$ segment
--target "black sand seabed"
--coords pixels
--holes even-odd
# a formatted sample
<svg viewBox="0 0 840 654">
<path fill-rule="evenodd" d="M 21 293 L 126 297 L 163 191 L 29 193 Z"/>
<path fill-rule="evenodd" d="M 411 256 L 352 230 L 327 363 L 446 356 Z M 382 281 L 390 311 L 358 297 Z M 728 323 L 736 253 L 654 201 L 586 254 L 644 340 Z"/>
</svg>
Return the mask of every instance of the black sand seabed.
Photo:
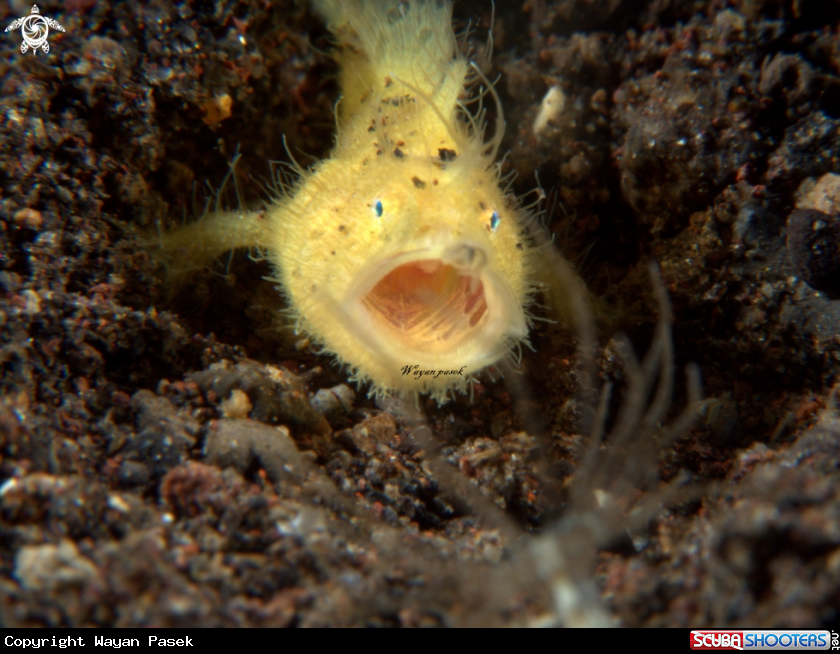
<svg viewBox="0 0 840 654">
<path fill-rule="evenodd" d="M 705 399 L 696 425 L 648 461 L 645 471 L 622 471 L 619 496 L 603 487 L 581 499 L 583 438 L 574 431 L 580 417 L 575 342 L 569 329 L 540 322 L 522 362 L 525 397 L 492 380 L 443 407 L 421 402 L 429 427 L 419 427 L 413 409 L 348 393 L 346 375 L 290 335 L 266 266 L 241 254 L 197 274 L 174 295 L 143 242 L 203 210 L 205 181 L 218 187 L 238 146 L 242 155 L 236 171 L 247 202 L 258 201 L 270 160 L 288 160 L 282 137 L 301 164 L 329 153 L 337 89 L 326 30 L 302 2 L 111 2 L 70 0 L 38 5 L 67 31 L 50 35 L 51 53 L 19 53 L 20 32 L 0 34 L 0 623 L 9 626 L 220 626 L 612 624 L 625 626 L 808 627 L 837 625 L 840 594 L 840 414 L 833 390 L 840 364 L 839 262 L 840 154 L 840 10 L 836 4 L 806 0 L 497 2 L 490 79 L 497 77 L 507 125 L 505 169 L 518 173 L 512 190 L 523 196 L 539 182 L 548 194 L 546 225 L 584 278 L 599 307 L 600 380 L 615 382 L 608 427 L 613 435 L 628 383 L 612 334 L 622 330 L 642 353 L 654 339 L 657 312 L 647 262 L 657 260 L 672 303 L 676 380 L 671 425 L 687 402 L 682 366 L 699 364 Z M 461 26 L 472 20 L 478 53 L 490 24 L 490 4 L 472 0 L 454 6 Z M 554 84 L 564 92 L 565 109 L 536 137 L 531 129 L 542 98 Z M 549 590 L 565 580 L 578 591 L 579 611 L 554 614 Z M 560 572 L 541 569 L 532 543 L 554 543 L 569 559 Z M 578 528 L 587 503 L 614 526 L 595 535 Z M 0 9 L 5 26 L 31 9 L 16 0 Z M 660 432 L 639 428 L 629 449 L 643 451 Z M 606 439 L 603 466 L 620 456 Z M 633 506 L 651 513 L 641 526 L 633 521 Z"/>
</svg>

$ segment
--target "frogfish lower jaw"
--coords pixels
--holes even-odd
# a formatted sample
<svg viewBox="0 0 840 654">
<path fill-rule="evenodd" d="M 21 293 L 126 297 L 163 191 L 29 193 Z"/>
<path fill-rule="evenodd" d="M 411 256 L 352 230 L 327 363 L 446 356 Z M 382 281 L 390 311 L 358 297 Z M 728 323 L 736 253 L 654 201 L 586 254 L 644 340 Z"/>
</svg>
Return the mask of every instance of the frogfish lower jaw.
<svg viewBox="0 0 840 654">
<path fill-rule="evenodd" d="M 508 353 L 512 345 L 524 339 L 528 330 L 521 304 L 504 279 L 492 270 L 490 248 L 467 238 L 454 239 L 443 237 L 431 243 L 424 239 L 421 247 L 403 248 L 396 254 L 374 258 L 356 276 L 341 306 L 346 328 L 380 364 L 384 375 L 394 378 L 394 386 L 402 386 L 397 380 L 406 365 L 416 365 L 425 370 L 462 370 L 465 377 L 497 362 Z M 431 377 L 420 390 L 433 390 Z M 441 387 L 453 385 L 453 379 L 441 380 Z"/>
</svg>

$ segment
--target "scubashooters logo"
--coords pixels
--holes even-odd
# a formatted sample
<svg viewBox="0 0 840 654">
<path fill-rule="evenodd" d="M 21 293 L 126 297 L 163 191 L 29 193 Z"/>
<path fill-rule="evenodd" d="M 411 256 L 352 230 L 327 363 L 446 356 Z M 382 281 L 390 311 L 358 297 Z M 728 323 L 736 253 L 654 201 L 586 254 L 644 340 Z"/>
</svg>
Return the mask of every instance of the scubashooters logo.
<svg viewBox="0 0 840 654">
<path fill-rule="evenodd" d="M 4 30 L 8 32 L 20 28 L 23 41 L 20 47 L 21 53 L 25 54 L 31 48 L 34 55 L 40 47 L 44 53 L 49 53 L 50 47 L 48 41 L 49 32 L 50 28 L 62 32 L 66 31 L 58 22 L 48 17 L 40 15 L 37 5 L 33 5 L 30 15 L 15 20 Z"/>
<path fill-rule="evenodd" d="M 828 631 L 804 630 L 692 630 L 690 636 L 690 646 L 692 650 L 827 650 L 831 647 L 832 640 Z"/>
</svg>

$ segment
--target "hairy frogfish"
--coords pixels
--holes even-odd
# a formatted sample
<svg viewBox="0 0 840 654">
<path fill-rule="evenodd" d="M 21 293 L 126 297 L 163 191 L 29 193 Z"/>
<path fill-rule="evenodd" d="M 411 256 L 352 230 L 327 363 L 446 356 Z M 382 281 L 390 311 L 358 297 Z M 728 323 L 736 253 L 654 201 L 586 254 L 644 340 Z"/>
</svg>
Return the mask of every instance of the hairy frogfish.
<svg viewBox="0 0 840 654">
<path fill-rule="evenodd" d="M 162 256 L 194 263 L 207 262 L 234 248 L 257 247 L 270 262 L 300 332 L 351 370 L 354 380 L 370 383 L 373 394 L 429 393 L 440 402 L 465 389 L 480 371 L 497 363 L 528 338 L 528 306 L 532 292 L 533 253 L 524 228 L 525 214 L 504 190 L 496 157 L 502 134 L 501 108 L 492 138 L 486 136 L 482 102 L 488 94 L 499 99 L 479 68 L 464 55 L 452 27 L 452 5 L 448 0 L 314 0 L 335 38 L 342 94 L 336 109 L 337 137 L 330 157 L 301 173 L 295 184 L 261 211 L 216 212 L 162 237 Z M 406 374 L 417 369 L 431 374 Z"/>
</svg>

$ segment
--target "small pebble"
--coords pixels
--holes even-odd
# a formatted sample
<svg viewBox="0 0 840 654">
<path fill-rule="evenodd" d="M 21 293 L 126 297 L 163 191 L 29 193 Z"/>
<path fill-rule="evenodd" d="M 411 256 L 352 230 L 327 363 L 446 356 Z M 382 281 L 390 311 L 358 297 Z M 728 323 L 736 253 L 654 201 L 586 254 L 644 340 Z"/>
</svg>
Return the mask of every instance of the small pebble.
<svg viewBox="0 0 840 654">
<path fill-rule="evenodd" d="M 799 274 L 808 285 L 833 297 L 840 297 L 840 220 L 837 215 L 832 215 L 813 209 L 799 209 L 791 212 L 786 228 L 788 249 L 791 259 Z"/>
</svg>

